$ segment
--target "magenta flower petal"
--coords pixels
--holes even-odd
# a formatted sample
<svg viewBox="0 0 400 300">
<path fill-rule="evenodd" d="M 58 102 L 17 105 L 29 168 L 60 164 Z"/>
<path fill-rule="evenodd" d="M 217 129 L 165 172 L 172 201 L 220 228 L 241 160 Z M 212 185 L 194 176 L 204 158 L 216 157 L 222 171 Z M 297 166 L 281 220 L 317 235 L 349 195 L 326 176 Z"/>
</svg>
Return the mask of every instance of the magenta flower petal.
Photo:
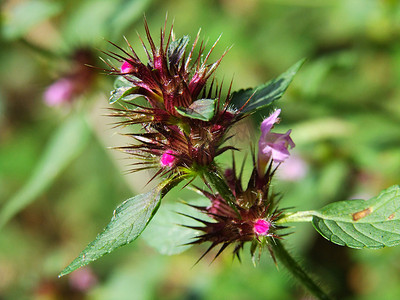
<svg viewBox="0 0 400 300">
<path fill-rule="evenodd" d="M 166 153 L 165 151 L 161 157 L 160 162 L 163 167 L 172 167 L 174 166 L 177 159 L 176 154 L 175 152 L 171 150 L 167 150 Z"/>
<path fill-rule="evenodd" d="M 275 123 L 277 123 L 279 114 L 280 114 L 281 110 L 279 109 L 278 109 L 273 113 L 261 123 L 261 129 L 262 135 L 269 133 Z"/>
<path fill-rule="evenodd" d="M 120 68 L 121 73 L 126 74 L 132 72 L 134 69 L 132 65 L 128 61 L 124 61 Z"/>
<path fill-rule="evenodd" d="M 254 224 L 254 232 L 258 235 L 268 235 L 271 224 L 271 223 L 263 219 L 258 219 Z"/>
</svg>

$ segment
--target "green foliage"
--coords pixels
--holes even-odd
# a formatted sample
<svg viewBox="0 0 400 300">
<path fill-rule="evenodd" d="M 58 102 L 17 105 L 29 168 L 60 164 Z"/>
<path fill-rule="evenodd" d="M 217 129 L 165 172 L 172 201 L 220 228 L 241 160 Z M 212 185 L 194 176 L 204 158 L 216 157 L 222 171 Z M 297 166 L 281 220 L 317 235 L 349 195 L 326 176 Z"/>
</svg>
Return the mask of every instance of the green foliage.
<svg viewBox="0 0 400 300">
<path fill-rule="evenodd" d="M 91 132 L 84 117 L 80 115 L 73 115 L 62 124 L 54 134 L 48 144 L 33 173 L 27 182 L 12 198 L 7 201 L 0 211 L 0 228 L 4 226 L 10 219 L 32 202 L 48 188 L 62 171 L 83 151 L 89 139 Z"/>
<path fill-rule="evenodd" d="M 176 107 L 176 111 L 181 115 L 192 119 L 196 119 L 204 121 L 210 121 L 215 115 L 216 111 L 217 99 L 211 100 L 213 99 L 201 99 L 194 101 L 188 108 L 180 107 Z"/>
<path fill-rule="evenodd" d="M 62 9 L 62 5 L 58 2 L 48 1 L 26 1 L 28 2 L 23 2 L 18 5 L 7 15 L 6 15 L 3 33 L 4 37 L 8 39 L 15 39 L 20 38 L 27 34 L 34 26 L 43 21 L 54 16 L 59 13 Z"/>
<path fill-rule="evenodd" d="M 336 202 L 330 204 L 316 212 L 312 219 L 312 224 L 319 233 L 327 239 L 334 243 L 358 249 L 363 248 L 380 248 L 386 246 L 394 246 L 400 244 L 400 218 L 399 214 L 400 206 L 400 186 L 393 186 L 383 191 L 380 195 L 367 201 L 363 200 L 352 200 Z"/>
<path fill-rule="evenodd" d="M 279 76 L 256 88 L 249 88 L 244 90 L 240 90 L 232 94 L 231 104 L 235 106 L 238 110 L 243 107 L 242 113 L 253 113 L 264 108 L 272 103 L 272 102 L 281 98 L 284 93 L 293 79 L 295 75 L 306 59 L 302 59 L 291 67 L 284 73 Z"/>
<path fill-rule="evenodd" d="M 104 255 L 109 253 L 120 247 L 130 243 L 136 239 L 140 235 L 152 218 L 158 209 L 161 198 L 161 189 L 156 189 L 145 194 L 138 195 L 125 201 L 114 211 L 112 219 L 103 232 L 98 235 L 97 238 L 86 247 L 75 260 L 70 263 L 59 275 L 61 277 L 71 272 L 96 260 Z"/>
</svg>

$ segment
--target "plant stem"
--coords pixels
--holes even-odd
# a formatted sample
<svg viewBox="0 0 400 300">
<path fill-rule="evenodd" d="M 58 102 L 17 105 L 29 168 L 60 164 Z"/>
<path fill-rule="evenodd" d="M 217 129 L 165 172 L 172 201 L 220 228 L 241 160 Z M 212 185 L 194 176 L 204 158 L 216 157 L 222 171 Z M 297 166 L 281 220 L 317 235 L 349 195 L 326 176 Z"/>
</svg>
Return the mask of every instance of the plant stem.
<svg viewBox="0 0 400 300">
<path fill-rule="evenodd" d="M 319 299 L 324 300 L 333 299 L 325 293 L 300 265 L 289 253 L 282 244 L 280 240 L 276 239 L 275 243 L 271 243 L 272 248 L 274 253 L 278 259 L 290 272 L 299 282 L 309 290 L 309 292 Z"/>
<path fill-rule="evenodd" d="M 290 213 L 284 214 L 280 219 L 276 221 L 276 224 L 280 224 L 298 222 L 311 222 L 313 216 L 317 215 L 317 212 L 315 211 L 298 211 L 300 212 Z"/>
</svg>

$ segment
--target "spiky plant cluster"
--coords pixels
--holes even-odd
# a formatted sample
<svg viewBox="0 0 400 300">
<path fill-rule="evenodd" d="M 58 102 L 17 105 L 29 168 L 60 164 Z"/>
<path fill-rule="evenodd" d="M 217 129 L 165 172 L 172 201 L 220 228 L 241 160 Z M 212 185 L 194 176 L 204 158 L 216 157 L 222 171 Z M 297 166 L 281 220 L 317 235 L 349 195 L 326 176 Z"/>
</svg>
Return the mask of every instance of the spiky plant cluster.
<svg viewBox="0 0 400 300">
<path fill-rule="evenodd" d="M 141 132 L 129 134 L 137 143 L 117 148 L 140 159 L 132 171 L 156 168 L 154 178 L 159 175 L 169 176 L 161 185 L 164 194 L 168 189 L 163 188 L 171 181 L 179 182 L 188 174 L 192 181 L 198 175 L 209 190 L 196 189 L 211 201 L 210 207 L 195 207 L 212 218 L 214 223 L 198 219 L 204 226 L 190 227 L 204 232 L 190 244 L 211 242 L 210 246 L 203 256 L 216 246 L 221 245 L 216 257 L 229 245 L 234 244 L 234 253 L 240 259 L 240 252 L 246 242 L 251 242 L 251 255 L 256 258 L 256 250 L 266 248 L 272 253 L 271 242 L 282 235 L 277 236 L 276 231 L 281 228 L 275 223 L 282 213 L 277 207 L 277 196 L 270 191 L 271 180 L 278 164 L 284 161 L 289 155 L 288 147 L 294 147 L 289 131 L 285 134 L 270 132 L 274 125 L 279 122 L 280 109 L 276 111 L 262 123 L 257 160 L 254 152 L 252 174 L 245 188 L 242 182 L 242 171 L 237 175 L 234 158 L 231 169 L 223 171 L 216 163 L 214 159 L 225 151 L 238 149 L 223 144 L 229 139 L 227 132 L 233 124 L 249 114 L 242 111 L 250 100 L 244 99 L 242 106 L 235 104 L 236 109 L 230 109 L 230 101 L 234 102 L 230 87 L 225 97 L 222 96 L 222 87 L 217 85 L 213 78 L 207 87 L 207 83 L 225 54 L 215 62 L 209 64 L 208 61 L 217 41 L 203 59 L 205 47 L 202 41 L 197 49 L 199 41 L 199 33 L 190 50 L 186 51 L 189 41 L 187 36 L 176 40 L 171 27 L 167 34 L 166 26 L 161 30 L 159 46 L 155 45 L 146 22 L 145 27 L 149 49 L 139 36 L 148 59 L 147 64 L 142 63 L 131 45 L 127 40 L 128 51 L 114 44 L 121 53 L 107 52 L 107 54 L 119 62 L 118 68 L 109 63 L 111 74 L 119 76 L 122 86 L 116 89 L 117 99 L 112 95 L 113 100 L 121 102 L 122 108 L 113 109 L 113 116 L 125 118 L 117 125 L 124 126 L 139 124 L 143 127 Z M 142 105 L 132 101 L 138 97 L 146 98 L 146 103 Z"/>
<path fill-rule="evenodd" d="M 132 171 L 154 168 L 158 169 L 155 176 L 162 174 L 173 174 L 185 172 L 191 172 L 212 166 L 214 158 L 232 147 L 222 145 L 227 139 L 226 132 L 232 125 L 240 119 L 239 112 L 229 109 L 230 87 L 226 97 L 222 97 L 222 87 L 217 85 L 213 78 L 207 89 L 206 83 L 220 63 L 224 55 L 215 62 L 209 64 L 208 60 L 218 40 L 214 44 L 203 59 L 205 48 L 203 41 L 196 52 L 199 41 L 199 33 L 192 46 L 190 51 L 186 51 L 190 39 L 186 36 L 176 40 L 171 27 L 167 35 L 166 26 L 161 30 L 159 46 L 156 46 L 145 21 L 145 27 L 149 50 L 139 35 L 141 42 L 147 55 L 148 60 L 147 64 L 142 63 L 131 44 L 127 41 L 129 52 L 114 44 L 122 53 L 107 52 L 108 55 L 117 60 L 120 64 L 118 68 L 109 63 L 111 74 L 122 76 L 127 84 L 124 93 L 125 99 L 132 99 L 141 96 L 147 100 L 148 105 L 141 105 L 128 101 L 123 102 L 121 109 L 114 109 L 113 116 L 126 118 L 118 125 L 142 124 L 143 132 L 129 134 L 137 143 L 118 148 L 140 159 Z"/>
<path fill-rule="evenodd" d="M 209 206 L 192 206 L 211 217 L 214 221 L 210 222 L 197 218 L 189 217 L 201 222 L 204 226 L 185 226 L 193 229 L 202 231 L 203 233 L 195 238 L 190 244 L 198 244 L 206 242 L 211 242 L 210 246 L 200 258 L 199 261 L 211 250 L 217 246 L 221 245 L 214 259 L 218 257 L 230 244 L 234 245 L 233 252 L 240 261 L 240 253 L 245 243 L 250 241 L 251 245 L 250 251 L 254 261 L 263 248 L 267 248 L 275 262 L 275 259 L 270 245 L 274 238 L 281 238 L 283 234 L 277 235 L 277 230 L 285 228 L 275 224 L 276 220 L 281 216 L 282 210 L 277 209 L 277 204 L 279 197 L 270 190 L 271 181 L 276 169 L 272 170 L 272 161 L 264 175 L 260 177 L 254 158 L 253 161 L 254 168 L 245 189 L 242 182 L 243 166 L 238 176 L 237 174 L 234 159 L 232 169 L 225 170 L 225 177 L 236 200 L 232 203 L 225 199 L 218 193 L 210 193 L 200 188 L 196 188 L 198 192 L 207 197 L 211 203 Z"/>
</svg>

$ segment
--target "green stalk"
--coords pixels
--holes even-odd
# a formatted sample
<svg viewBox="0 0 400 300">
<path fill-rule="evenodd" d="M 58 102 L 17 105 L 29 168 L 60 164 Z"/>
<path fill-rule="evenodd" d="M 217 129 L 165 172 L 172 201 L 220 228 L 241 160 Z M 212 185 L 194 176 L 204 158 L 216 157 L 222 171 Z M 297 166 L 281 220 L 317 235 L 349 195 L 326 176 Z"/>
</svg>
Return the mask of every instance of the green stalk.
<svg viewBox="0 0 400 300">
<path fill-rule="evenodd" d="M 278 259 L 289 271 L 303 286 L 307 288 L 309 292 L 319 299 L 323 300 L 327 300 L 332 299 L 329 295 L 324 292 L 318 285 L 307 273 L 293 257 L 289 253 L 282 244 L 280 240 L 276 239 L 271 245 L 274 253 Z"/>
</svg>

